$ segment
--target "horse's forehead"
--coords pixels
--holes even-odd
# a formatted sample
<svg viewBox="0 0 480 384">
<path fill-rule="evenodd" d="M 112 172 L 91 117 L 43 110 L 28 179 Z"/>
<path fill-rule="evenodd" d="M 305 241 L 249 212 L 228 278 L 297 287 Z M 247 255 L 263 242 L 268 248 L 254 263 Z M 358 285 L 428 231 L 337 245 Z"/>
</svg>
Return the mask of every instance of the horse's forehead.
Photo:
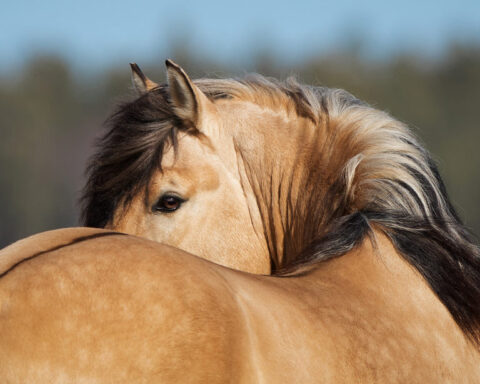
<svg viewBox="0 0 480 384">
<path fill-rule="evenodd" d="M 190 134 L 180 133 L 177 139 L 178 141 L 178 146 L 176 152 L 173 146 L 169 146 L 163 156 L 161 164 L 162 164 L 162 168 L 166 169 L 178 167 L 193 167 L 199 165 L 207 160 L 208 154 L 212 152 L 204 143 L 196 137 Z"/>
</svg>

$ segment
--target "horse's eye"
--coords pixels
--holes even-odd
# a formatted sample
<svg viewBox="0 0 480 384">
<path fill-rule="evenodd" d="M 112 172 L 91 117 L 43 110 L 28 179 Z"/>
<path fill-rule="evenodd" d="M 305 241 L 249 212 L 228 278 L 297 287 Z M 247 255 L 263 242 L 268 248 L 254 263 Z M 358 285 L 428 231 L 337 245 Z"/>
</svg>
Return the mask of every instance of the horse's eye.
<svg viewBox="0 0 480 384">
<path fill-rule="evenodd" d="M 160 198 L 156 204 L 154 205 L 152 210 L 155 212 L 171 212 L 175 211 L 180 208 L 180 207 L 185 200 L 177 196 L 173 195 L 166 194 L 161 197 Z"/>
</svg>

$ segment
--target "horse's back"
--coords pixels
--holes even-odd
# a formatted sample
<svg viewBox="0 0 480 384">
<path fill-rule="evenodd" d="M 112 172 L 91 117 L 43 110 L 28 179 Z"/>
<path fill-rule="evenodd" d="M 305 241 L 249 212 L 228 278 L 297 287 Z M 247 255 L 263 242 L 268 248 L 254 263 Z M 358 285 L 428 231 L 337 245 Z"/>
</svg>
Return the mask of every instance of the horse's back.
<svg viewBox="0 0 480 384">
<path fill-rule="evenodd" d="M 46 253 L 60 247 L 66 246 L 91 237 L 101 236 L 117 232 L 108 232 L 102 229 L 81 227 L 75 228 L 67 228 L 39 233 L 20 240 L 0 250 L 0 276 L 5 274 L 16 265 L 23 262 L 31 257 L 41 253 Z"/>
<path fill-rule="evenodd" d="M 181 251 L 146 240 L 111 232 L 88 229 L 70 229 L 41 234 L 4 249 L 0 254 L 3 267 L 0 283 L 0 376 L 3 382 L 138 382 L 222 382 L 235 364 L 235 346 L 242 345 L 234 339 L 240 334 L 235 305 L 228 287 L 216 270 L 218 266 Z"/>
<path fill-rule="evenodd" d="M 21 241 L 0 252 L 0 260 L 5 259 L 0 282 L 0 377 L 2 382 L 207 382 L 255 382 L 262 378 L 272 382 L 290 381 L 297 377 L 311 377 L 300 358 L 303 354 L 294 351 L 302 347 L 302 340 L 316 338 L 312 328 L 300 338 L 285 337 L 291 325 L 288 320 L 278 323 L 285 311 L 298 314 L 298 322 L 303 323 L 301 310 L 292 306 L 295 300 L 285 296 L 281 284 L 268 282 L 268 277 L 256 276 L 225 268 L 177 249 L 144 239 L 115 232 L 87 229 L 71 229 L 44 233 Z M 321 351 L 315 347 L 317 358 Z"/>
<path fill-rule="evenodd" d="M 402 287 L 373 289 L 378 281 L 372 281 L 376 268 L 389 269 L 384 266 L 386 254 L 368 268 L 368 252 L 359 251 L 325 264 L 325 268 L 318 271 L 322 295 L 308 293 L 297 279 L 256 276 L 224 268 L 174 248 L 120 233 L 89 229 L 69 229 L 40 234 L 0 251 L 0 382 L 11 382 L 250 382 L 404 382 L 399 377 L 409 377 L 408 382 L 425 382 L 429 378 L 437 382 L 477 382 L 480 374 L 478 366 L 479 356 L 475 347 L 466 345 L 462 335 L 444 309 L 440 308 L 438 316 L 415 304 L 415 298 L 405 302 L 398 302 Z M 416 278 L 406 265 L 406 284 L 414 284 Z M 447 317 L 445 329 L 433 321 L 432 317 Z M 436 300 L 429 292 L 424 305 Z M 369 285 L 360 282 L 368 271 Z"/>
</svg>

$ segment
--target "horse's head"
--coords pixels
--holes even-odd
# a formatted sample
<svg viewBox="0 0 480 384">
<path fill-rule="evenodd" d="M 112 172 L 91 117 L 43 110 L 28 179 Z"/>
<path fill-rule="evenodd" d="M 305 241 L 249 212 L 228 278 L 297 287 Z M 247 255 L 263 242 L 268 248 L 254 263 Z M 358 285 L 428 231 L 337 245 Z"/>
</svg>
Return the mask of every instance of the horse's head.
<svg viewBox="0 0 480 384">
<path fill-rule="evenodd" d="M 270 274 L 270 259 L 258 206 L 252 191 L 244 181 L 244 165 L 236 150 L 231 132 L 242 127 L 249 118 L 247 112 L 224 108 L 213 100 L 223 95 L 208 96 L 189 79 L 184 70 L 167 60 L 168 85 L 158 86 L 143 75 L 136 65 L 132 65 L 134 85 L 140 93 L 140 98 L 121 107 L 110 121 L 111 129 L 100 144 L 101 149 L 91 162 L 90 178 L 85 190 L 84 220 L 86 225 L 109 228 L 144 237 L 177 247 L 225 266 L 256 273 Z"/>
</svg>

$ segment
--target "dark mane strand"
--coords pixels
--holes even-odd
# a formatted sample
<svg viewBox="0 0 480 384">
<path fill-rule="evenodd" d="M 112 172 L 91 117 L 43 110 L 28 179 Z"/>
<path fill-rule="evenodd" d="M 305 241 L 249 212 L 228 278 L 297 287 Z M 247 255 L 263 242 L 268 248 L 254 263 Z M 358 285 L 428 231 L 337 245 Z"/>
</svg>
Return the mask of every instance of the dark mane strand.
<svg viewBox="0 0 480 384">
<path fill-rule="evenodd" d="M 176 147 L 176 132 L 181 126 L 173 114 L 169 106 L 167 94 L 164 87 L 160 87 L 143 95 L 134 101 L 119 106 L 117 110 L 107 121 L 106 125 L 108 129 L 104 136 L 97 142 L 97 153 L 90 159 L 87 171 L 88 180 L 83 190 L 82 201 L 82 223 L 87 226 L 103 228 L 112 221 L 114 212 L 119 205 L 128 205 L 133 197 L 142 189 L 146 187 L 154 171 L 160 167 L 160 162 L 167 145 L 172 144 Z"/>
</svg>

